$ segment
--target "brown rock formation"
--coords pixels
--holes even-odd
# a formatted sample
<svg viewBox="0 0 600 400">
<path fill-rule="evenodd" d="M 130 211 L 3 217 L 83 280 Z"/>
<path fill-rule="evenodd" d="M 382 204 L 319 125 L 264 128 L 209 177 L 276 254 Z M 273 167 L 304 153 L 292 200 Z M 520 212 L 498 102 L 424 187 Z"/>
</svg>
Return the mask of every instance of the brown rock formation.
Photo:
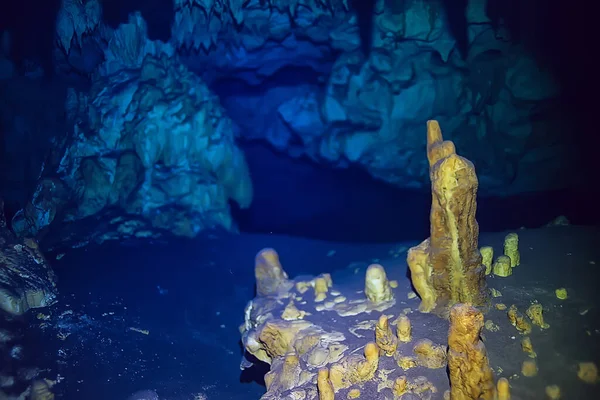
<svg viewBox="0 0 600 400">
<path fill-rule="evenodd" d="M 437 311 L 445 315 L 449 307 L 459 302 L 477 306 L 485 305 L 487 298 L 485 279 L 485 269 L 482 265 L 482 258 L 478 248 L 478 225 L 475 217 L 478 182 L 473 164 L 468 160 L 456 154 L 454 144 L 450 141 L 444 141 L 438 121 L 427 121 L 427 155 L 429 160 L 432 191 L 432 203 L 430 216 L 431 236 L 419 245 L 409 250 L 407 259 L 413 284 L 422 301 L 419 309 L 423 312 Z"/>
<path fill-rule="evenodd" d="M 495 395 L 495 386 L 493 378 L 493 373 L 490 367 L 485 346 L 480 337 L 484 322 L 483 314 L 474 307 L 464 304 L 457 304 L 450 309 L 450 325 L 448 337 L 448 367 L 451 387 L 450 394 L 450 400 L 493 400 Z"/>
</svg>

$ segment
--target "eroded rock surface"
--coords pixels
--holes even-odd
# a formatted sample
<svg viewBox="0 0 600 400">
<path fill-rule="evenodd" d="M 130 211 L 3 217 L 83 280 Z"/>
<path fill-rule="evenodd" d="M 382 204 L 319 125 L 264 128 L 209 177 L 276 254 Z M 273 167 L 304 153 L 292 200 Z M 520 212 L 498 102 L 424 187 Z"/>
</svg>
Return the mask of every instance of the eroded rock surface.
<svg viewBox="0 0 600 400">
<path fill-rule="evenodd" d="M 372 44 L 367 55 L 361 42 L 358 12 L 345 0 L 241 1 L 175 0 L 170 42 L 149 41 L 141 14 L 133 13 L 128 21 L 114 30 L 102 21 L 102 8 L 99 0 L 64 0 L 56 22 L 56 65 L 60 73 L 73 72 L 91 78 L 91 90 L 70 89 L 67 99 L 67 136 L 57 133 L 32 199 L 15 217 L 14 230 L 23 235 L 43 234 L 55 223 L 70 222 L 61 228 L 61 242 L 78 236 L 78 243 L 128 237 L 157 237 L 167 233 L 188 237 L 215 226 L 235 231 L 227 203 L 229 199 L 246 208 L 252 200 L 252 186 L 243 153 L 234 142 L 237 133 L 248 139 L 262 140 L 293 157 L 307 156 L 320 164 L 337 167 L 360 166 L 375 177 L 396 186 L 426 190 L 429 185 L 427 161 L 422 157 L 423 127 L 428 119 L 439 120 L 448 136 L 477 167 L 480 194 L 508 194 L 561 188 L 578 183 L 580 174 L 569 172 L 571 143 L 560 121 L 566 121 L 557 102 L 560 92 L 549 71 L 543 69 L 521 44 L 508 39 L 506 29 L 487 18 L 485 0 L 470 0 L 466 12 L 468 46 L 461 55 L 442 3 L 408 0 L 392 7 L 381 0 L 375 2 Z M 248 90 L 224 90 L 233 79 Z M 72 228 L 83 220 L 96 230 Z"/>
<path fill-rule="evenodd" d="M 235 93 L 228 109 L 247 135 L 266 139 L 277 148 L 293 156 L 307 155 L 316 161 L 337 166 L 359 164 L 376 177 L 400 187 L 427 188 L 428 165 L 421 158 L 423 126 L 428 119 L 438 119 L 453 140 L 468 150 L 468 157 L 477 165 L 482 194 L 506 194 L 563 187 L 571 183 L 568 177 L 557 179 L 559 169 L 569 155 L 559 119 L 560 111 L 556 102 L 559 89 L 550 72 L 541 67 L 525 48 L 508 40 L 506 31 L 495 29 L 485 13 L 486 0 L 471 0 L 467 9 L 468 42 L 466 59 L 461 58 L 441 2 L 404 1 L 401 7 L 387 8 L 382 0 L 376 2 L 372 50 L 367 58 L 362 54 L 357 15 L 345 1 L 290 1 L 210 2 L 195 0 L 175 2 L 176 19 L 172 29 L 174 45 L 186 49 L 185 62 L 208 80 L 234 78 L 255 85 L 266 82 L 278 72 L 290 66 L 311 68 L 323 77 L 322 84 L 285 84 L 247 95 Z"/>
<path fill-rule="evenodd" d="M 477 306 L 484 306 L 488 301 L 487 287 L 485 281 L 485 267 L 482 262 L 482 257 L 478 248 L 479 228 L 476 218 L 478 180 L 473 163 L 457 154 L 454 143 L 444 139 L 439 125 L 437 121 L 429 121 L 427 125 L 427 158 L 429 162 L 432 193 L 432 203 L 430 215 L 430 237 L 408 251 L 407 262 L 411 272 L 411 280 L 422 301 L 419 309 L 423 312 L 435 311 L 447 316 L 448 308 L 457 303 L 464 303 Z"/>
<path fill-rule="evenodd" d="M 0 198 L 0 310 L 11 315 L 20 315 L 32 308 L 46 307 L 55 303 L 57 299 L 56 279 L 54 273 L 41 252 L 36 241 L 32 239 L 18 240 L 8 228 L 4 215 L 4 203 Z"/>
<path fill-rule="evenodd" d="M 158 237 L 167 232 L 180 236 L 192 237 L 204 229 L 221 227 L 227 230 L 236 230 L 229 212 L 228 200 L 232 199 L 242 207 L 248 207 L 252 198 L 252 185 L 244 156 L 235 143 L 230 119 L 224 113 L 217 98 L 198 77 L 177 61 L 169 45 L 147 40 L 145 23 L 138 14 L 114 32 L 106 53 L 106 60 L 95 76 L 90 92 L 69 91 L 66 106 L 69 119 L 73 125 L 73 134 L 64 140 L 62 156 L 55 165 L 46 166 L 47 174 L 43 175 L 30 205 L 15 215 L 13 226 L 19 234 L 36 235 L 55 221 L 70 224 L 94 218 L 103 222 L 104 227 L 91 233 L 92 237 L 81 237 L 77 230 L 72 231 L 82 244 L 91 239 L 97 242 L 132 237 Z"/>
</svg>

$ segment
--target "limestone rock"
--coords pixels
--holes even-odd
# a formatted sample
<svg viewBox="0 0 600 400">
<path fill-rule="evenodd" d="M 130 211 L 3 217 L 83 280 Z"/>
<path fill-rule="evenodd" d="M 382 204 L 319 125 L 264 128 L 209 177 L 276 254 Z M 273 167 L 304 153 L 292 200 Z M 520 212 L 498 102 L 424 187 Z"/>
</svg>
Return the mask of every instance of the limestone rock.
<svg viewBox="0 0 600 400">
<path fill-rule="evenodd" d="M 405 372 L 399 365 L 415 367 L 419 364 L 431 368 L 442 368 L 446 361 L 445 346 L 434 345 L 431 340 L 419 340 L 415 345 L 407 344 L 411 339 L 410 322 L 402 310 L 407 304 L 390 300 L 390 286 L 386 288 L 388 299 L 376 305 L 367 298 L 368 292 L 351 281 L 337 285 L 327 273 L 314 277 L 287 277 L 274 249 L 263 249 L 257 254 L 255 268 L 257 295 L 247 305 L 244 311 L 244 322 L 240 329 L 245 353 L 240 368 L 251 368 L 256 358 L 270 365 L 270 371 L 265 375 L 266 391 L 261 400 L 292 399 L 364 399 L 394 398 L 394 393 L 403 398 L 430 398 L 440 390 L 424 377 Z M 288 319 L 291 304 L 296 315 L 302 314 L 302 319 Z M 416 357 L 404 356 L 413 350 Z M 314 296 L 326 292 L 325 299 Z M 375 266 L 373 270 L 381 272 L 382 266 Z M 381 288 L 385 279 L 374 286 Z M 395 284 L 391 290 L 399 290 Z"/>
<path fill-rule="evenodd" d="M 101 2 L 98 0 L 62 0 L 60 8 L 58 12 L 56 26 L 57 34 L 60 45 L 68 54 L 74 39 L 76 44 L 82 45 L 84 35 L 93 33 L 97 29 L 101 22 L 102 14 Z"/>
<path fill-rule="evenodd" d="M 542 80 L 525 78 L 539 74 L 539 69 L 520 45 L 511 43 L 498 36 L 486 14 L 486 0 L 470 0 L 467 8 L 468 52 L 466 61 L 460 58 L 440 2 L 405 1 L 402 6 L 388 7 L 381 1 L 376 3 L 372 51 L 367 59 L 361 52 L 357 15 L 352 8 L 333 0 L 317 3 L 303 0 L 282 3 L 256 0 L 242 3 L 177 0 L 175 4 L 176 17 L 173 26 L 173 44 L 180 48 L 195 50 L 183 59 L 192 64 L 207 64 L 211 76 L 240 78 L 255 86 L 265 82 L 287 67 L 307 67 L 328 78 L 325 94 L 308 96 L 291 89 L 284 95 L 280 88 L 267 90 L 260 103 L 250 96 L 236 94 L 232 115 L 242 123 L 248 135 L 265 139 L 278 149 L 294 156 L 306 155 L 316 161 L 338 166 L 359 165 L 377 178 L 400 187 L 425 189 L 427 185 L 427 165 L 418 158 L 422 125 L 430 118 L 440 119 L 448 133 L 463 148 L 467 148 L 479 170 L 481 191 L 486 194 L 505 194 L 562 187 L 568 182 L 555 179 L 539 180 L 540 176 L 560 176 L 546 171 L 566 165 L 567 152 L 549 143 L 561 138 L 554 116 L 559 111 L 551 100 L 558 96 L 557 85 L 545 71 Z M 265 127 L 265 120 L 271 120 L 274 112 L 280 115 L 285 123 Z M 532 105 L 542 102 L 551 105 L 532 116 Z M 553 140 L 534 140 L 536 146 L 531 146 L 532 138 L 542 133 Z M 248 117 L 242 103 L 252 104 L 254 115 Z M 319 85 L 311 85 L 312 94 L 324 90 Z M 490 135 L 498 143 L 490 143 Z"/>
<path fill-rule="evenodd" d="M 411 272 L 411 279 L 422 300 L 420 307 L 421 312 L 428 312 L 436 310 L 442 314 L 446 313 L 448 307 L 460 302 L 482 307 L 487 301 L 487 292 L 481 254 L 478 248 L 479 227 L 476 218 L 476 197 L 478 182 L 473 164 L 468 160 L 457 155 L 453 142 L 443 140 L 438 121 L 429 121 L 427 125 L 427 157 L 429 162 L 432 191 L 433 196 L 430 216 L 431 228 L 431 237 L 418 246 L 409 250 L 407 261 Z"/>
<path fill-rule="evenodd" d="M 34 235 L 53 223 L 82 223 L 91 218 L 106 220 L 99 231 L 86 230 L 87 236 L 70 232 L 81 243 L 91 240 L 98 242 L 110 239 L 157 237 L 166 231 L 178 236 L 194 237 L 203 230 L 217 228 L 236 229 L 229 213 L 228 201 L 232 199 L 242 207 L 249 206 L 253 193 L 248 169 L 243 153 L 236 145 L 231 122 L 225 115 L 217 97 L 210 92 L 202 80 L 173 58 L 169 47 L 159 43 L 148 43 L 143 22 L 138 15 L 133 15 L 129 23 L 116 30 L 114 40 L 109 47 L 107 60 L 96 77 L 89 93 L 71 93 L 66 102 L 73 130 L 58 164 L 50 166 L 60 178 L 59 182 L 42 179 L 31 203 L 16 216 L 13 226 L 20 235 Z M 74 199 L 67 207 L 62 207 L 68 198 Z"/>
<path fill-rule="evenodd" d="M 18 240 L 8 228 L 4 215 L 4 203 L 0 198 L 0 310 L 13 315 L 20 315 L 32 308 L 48 307 L 57 302 L 58 292 L 56 286 L 56 278 L 53 271 L 42 254 L 36 241 L 30 238 Z"/>
<path fill-rule="evenodd" d="M 448 367 L 450 379 L 450 398 L 454 400 L 469 400 L 473 399 L 494 400 L 496 392 L 492 370 L 489 365 L 486 348 L 480 336 L 483 325 L 483 314 L 473 307 L 463 304 L 457 304 L 450 310 L 450 327 L 448 335 Z"/>
</svg>

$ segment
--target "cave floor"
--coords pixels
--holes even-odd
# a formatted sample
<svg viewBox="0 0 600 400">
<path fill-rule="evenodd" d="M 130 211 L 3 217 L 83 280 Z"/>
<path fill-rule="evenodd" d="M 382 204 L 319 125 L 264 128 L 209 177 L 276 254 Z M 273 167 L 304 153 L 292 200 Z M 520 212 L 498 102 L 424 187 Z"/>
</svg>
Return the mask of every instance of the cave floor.
<svg viewBox="0 0 600 400">
<path fill-rule="evenodd" d="M 361 284 L 366 266 L 372 262 L 380 262 L 386 268 L 389 278 L 400 282 L 395 294 L 399 305 L 414 310 L 410 314 L 415 339 L 424 337 L 445 345 L 448 322 L 417 312 L 418 298 L 409 299 L 410 286 L 406 273 L 406 248 L 417 243 L 391 244 L 361 244 L 325 242 L 271 235 L 240 235 L 207 238 L 176 243 L 139 246 L 110 245 L 88 250 L 76 250 L 52 263 L 60 279 L 61 300 L 55 306 L 32 313 L 26 345 L 43 377 L 62 380 L 55 387 L 57 398 L 94 400 L 107 399 L 124 400 L 135 391 L 153 389 L 159 394 L 161 400 L 208 399 L 258 399 L 265 391 L 261 378 L 266 370 L 239 371 L 241 352 L 238 327 L 243 321 L 243 307 L 254 295 L 253 263 L 255 254 L 263 247 L 275 247 L 285 269 L 291 277 L 331 271 L 334 284 Z M 496 331 L 484 330 L 484 338 L 495 375 L 510 378 L 513 399 L 541 399 L 547 385 L 559 385 L 565 399 L 600 399 L 600 384 L 586 384 L 577 378 L 578 362 L 590 361 L 600 364 L 600 325 L 599 296 L 600 230 L 592 228 L 569 226 L 517 231 L 520 237 L 521 263 L 508 278 L 490 277 L 487 284 L 502 293 L 492 303 L 515 304 L 523 313 L 534 300 L 543 304 L 545 320 L 551 328 L 543 330 L 535 325 L 530 336 L 537 355 L 538 375 L 528 378 L 521 375 L 521 363 L 529 357 L 520 348 L 520 335 L 507 319 L 506 312 L 492 308 L 485 316 L 500 328 Z M 428 370 L 418 366 L 413 373 L 427 377 L 438 389 L 431 399 L 441 398 L 448 385 L 445 369 Z M 481 234 L 480 245 L 492 245 L 497 255 L 501 251 L 504 233 Z M 569 299 L 559 301 L 554 292 L 559 287 L 567 288 Z"/>
</svg>

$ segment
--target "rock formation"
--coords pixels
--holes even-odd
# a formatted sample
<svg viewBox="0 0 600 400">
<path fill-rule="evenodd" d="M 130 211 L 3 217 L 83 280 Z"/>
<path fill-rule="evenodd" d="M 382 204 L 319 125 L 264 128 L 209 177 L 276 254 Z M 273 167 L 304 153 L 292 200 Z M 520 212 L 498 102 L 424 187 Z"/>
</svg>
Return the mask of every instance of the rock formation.
<svg viewBox="0 0 600 400">
<path fill-rule="evenodd" d="M 0 313 L 5 312 L 11 315 L 20 315 L 32 308 L 46 307 L 55 303 L 57 299 L 56 279 L 54 273 L 41 252 L 36 241 L 32 239 L 18 240 L 8 228 L 4 215 L 4 203 L 0 198 Z"/>
<path fill-rule="evenodd" d="M 514 193 L 563 185 L 556 173 L 562 166 L 556 162 L 568 156 L 544 138 L 563 142 L 558 105 L 552 101 L 559 92 L 550 72 L 541 67 L 522 45 L 507 41 L 486 16 L 486 0 L 470 0 L 467 10 L 468 52 L 466 59 L 460 57 L 441 2 L 403 1 L 401 8 L 388 7 L 383 0 L 376 1 L 372 50 L 368 58 L 362 54 L 357 18 L 348 1 L 280 1 L 214 2 L 177 0 L 175 4 L 176 18 L 171 30 L 175 47 L 187 49 L 184 62 L 208 80 L 240 79 L 253 86 L 267 82 L 288 67 L 309 69 L 327 78 L 324 89 L 317 83 L 277 86 L 262 92 L 238 93 L 223 102 L 248 136 L 266 139 L 275 147 L 293 156 L 307 155 L 318 162 L 337 166 L 360 165 L 377 178 L 401 187 L 427 189 L 427 165 L 420 160 L 421 127 L 428 119 L 437 118 L 463 149 L 467 149 L 478 166 L 483 193 Z"/>
<path fill-rule="evenodd" d="M 480 337 L 484 322 L 482 313 L 473 307 L 463 304 L 457 304 L 450 310 L 450 327 L 448 337 L 448 367 L 450 378 L 450 400 L 494 400 L 496 393 L 492 370 L 490 367 L 485 346 Z"/>
<path fill-rule="evenodd" d="M 421 127 L 430 117 L 440 120 L 457 145 L 477 164 L 482 194 L 506 194 L 563 187 L 582 175 L 565 171 L 571 144 L 563 134 L 556 100 L 559 91 L 549 72 L 541 68 L 520 44 L 506 40 L 485 13 L 486 0 L 469 0 L 467 10 L 468 52 L 461 58 L 441 3 L 406 0 L 401 7 L 389 7 L 384 0 L 375 1 L 372 51 L 363 55 L 356 11 L 348 1 L 276 0 L 225 1 L 175 0 L 171 37 L 168 43 L 148 40 L 145 23 L 138 12 L 114 30 L 103 22 L 100 0 L 63 0 L 56 21 L 55 67 L 63 78 L 82 77 L 77 87 L 91 86 L 91 91 L 70 89 L 67 99 L 67 128 L 52 126 L 50 135 L 45 127 L 19 121 L 32 119 L 9 110 L 1 116 L 20 152 L 36 156 L 23 176 L 1 176 L 13 182 L 27 182 L 28 206 L 19 193 L 10 202 L 21 207 L 13 226 L 21 236 L 43 234 L 57 224 L 53 239 L 74 246 L 120 238 L 155 238 L 166 233 L 189 237 L 214 227 L 236 230 L 229 212 L 229 199 L 248 207 L 252 198 L 251 183 L 242 151 L 235 142 L 237 132 L 247 139 L 260 139 L 293 157 L 306 156 L 319 163 L 337 167 L 360 166 L 376 178 L 402 188 L 427 189 L 428 164 L 420 157 Z M 255 88 L 244 92 L 219 92 L 219 85 L 234 80 Z M 30 150 L 30 141 L 16 140 L 31 131 L 52 149 Z M 291 69 L 295 82 L 278 84 L 277 78 Z"/>
<path fill-rule="evenodd" d="M 242 369 L 250 368 L 257 359 L 270 365 L 270 370 L 265 377 L 267 391 L 262 399 L 296 398 L 330 400 L 334 398 L 386 398 L 394 393 L 398 396 L 408 393 L 423 399 L 430 398 L 438 389 L 424 376 L 414 374 L 414 367 L 421 366 L 432 369 L 440 369 L 446 366 L 445 345 L 438 345 L 425 338 L 412 345 L 410 320 L 404 313 L 408 310 L 394 301 L 387 278 L 378 283 L 385 283 L 387 296 L 374 302 L 365 291 L 346 286 L 336 286 L 327 273 L 309 280 L 300 278 L 290 279 L 283 269 L 277 253 L 272 249 L 263 249 L 256 255 L 255 266 L 257 296 L 249 302 L 245 310 L 245 321 L 240 330 L 246 354 L 241 364 Z M 365 285 L 372 279 L 375 270 L 378 277 L 386 277 L 384 267 L 375 263 L 365 270 Z M 323 283 L 327 291 L 318 289 Z M 399 315 L 392 322 L 392 315 Z M 313 291 L 321 296 L 313 296 Z"/>
<path fill-rule="evenodd" d="M 479 306 L 484 305 L 487 299 L 485 280 L 485 268 L 482 263 L 482 257 L 478 248 L 478 239 L 479 231 L 476 219 L 476 198 L 478 183 L 473 164 L 468 160 L 456 154 L 454 143 L 450 141 L 444 141 L 438 121 L 429 121 L 427 125 L 427 157 L 429 161 L 432 192 L 432 202 L 430 218 L 431 236 L 419 245 L 409 250 L 407 260 L 411 274 L 411 280 L 422 300 L 420 308 L 421 312 L 430 312 L 436 309 L 443 315 L 452 304 L 463 303 Z"/>
<path fill-rule="evenodd" d="M 156 238 L 167 232 L 180 236 L 192 237 L 204 229 L 221 227 L 228 230 L 235 230 L 227 202 L 231 199 L 246 208 L 252 200 L 252 186 L 244 155 L 235 144 L 231 122 L 224 114 L 217 97 L 192 73 L 174 58 L 172 49 L 163 43 L 147 41 L 145 24 L 138 14 L 114 32 L 106 53 L 106 58 L 88 93 L 69 92 L 66 106 L 73 129 L 72 135 L 64 140 L 62 155 L 55 164 L 46 166 L 31 203 L 13 218 L 13 228 L 21 235 L 37 235 L 59 217 L 59 224 L 72 225 L 91 218 L 104 220 L 104 228 L 92 233 L 92 237 L 83 237 L 75 230 L 62 239 L 79 246 L 89 241 L 101 242 L 108 239 L 141 238 Z"/>
</svg>

